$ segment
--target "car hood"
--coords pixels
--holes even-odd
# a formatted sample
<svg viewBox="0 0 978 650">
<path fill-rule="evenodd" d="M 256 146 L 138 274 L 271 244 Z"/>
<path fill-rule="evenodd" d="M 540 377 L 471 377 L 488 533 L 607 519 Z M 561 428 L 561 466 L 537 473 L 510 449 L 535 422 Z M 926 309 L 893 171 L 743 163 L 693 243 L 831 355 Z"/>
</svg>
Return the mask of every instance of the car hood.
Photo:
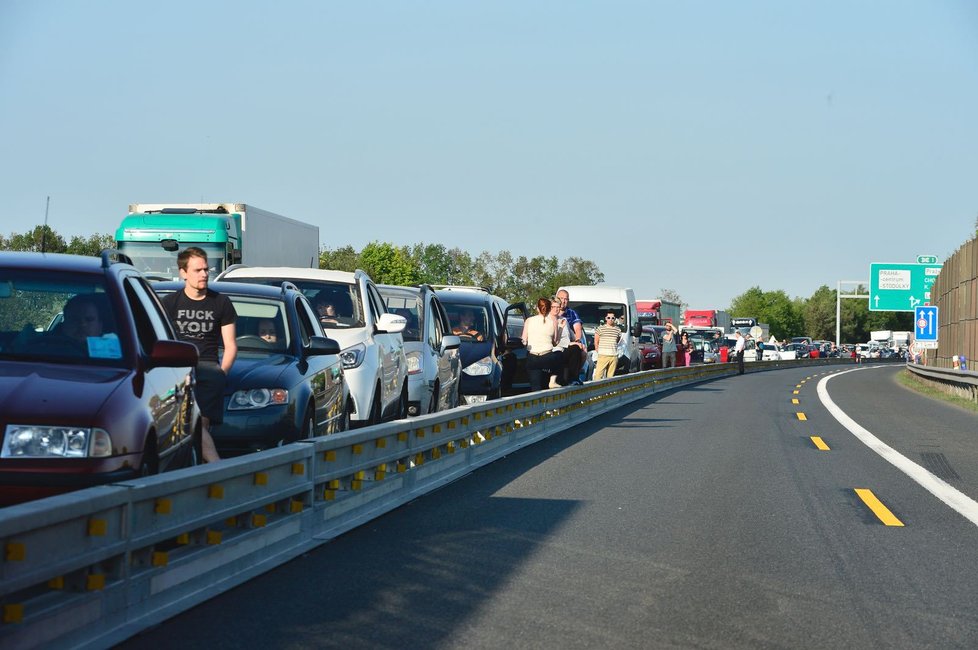
<svg viewBox="0 0 978 650">
<path fill-rule="evenodd" d="M 87 366 L 66 366 L 51 364 L 4 362 L 0 367 L 0 412 L 5 422 L 64 424 L 83 425 L 100 410 L 112 393 L 131 377 L 131 370 L 116 368 L 99 368 Z"/>
<path fill-rule="evenodd" d="M 240 388 L 279 387 L 289 388 L 287 386 L 278 386 L 279 380 L 286 371 L 297 363 L 296 358 L 290 355 L 280 354 L 269 355 L 241 353 L 235 359 L 228 377 L 226 392 L 230 393 Z"/>
<path fill-rule="evenodd" d="M 367 328 L 363 327 L 355 328 L 324 328 L 325 335 L 329 338 L 336 340 L 339 344 L 342 350 L 344 350 L 356 344 L 365 342 L 367 338 Z"/>
<path fill-rule="evenodd" d="M 466 367 L 471 364 L 481 359 L 490 355 L 492 350 L 492 341 L 484 342 L 462 342 L 460 348 L 460 355 L 462 367 Z"/>
</svg>

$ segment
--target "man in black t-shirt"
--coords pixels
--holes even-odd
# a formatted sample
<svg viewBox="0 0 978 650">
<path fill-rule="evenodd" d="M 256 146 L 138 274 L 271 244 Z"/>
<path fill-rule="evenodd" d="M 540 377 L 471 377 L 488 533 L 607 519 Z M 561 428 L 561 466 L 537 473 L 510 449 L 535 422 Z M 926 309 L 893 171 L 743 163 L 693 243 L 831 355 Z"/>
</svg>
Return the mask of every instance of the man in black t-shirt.
<svg viewBox="0 0 978 650">
<path fill-rule="evenodd" d="M 202 416 L 202 454 L 205 462 L 212 462 L 220 459 L 210 432 L 210 426 L 220 424 L 223 419 L 223 396 L 227 375 L 237 355 L 236 334 L 236 313 L 230 299 L 208 288 L 208 264 L 206 252 L 197 247 L 188 247 L 178 254 L 178 265 L 181 278 L 185 281 L 185 289 L 163 297 L 161 301 L 179 339 L 193 344 L 198 348 L 199 360 L 196 372 L 196 387 L 195 392 Z M 223 344 L 224 354 L 219 360 L 218 351 Z"/>
</svg>

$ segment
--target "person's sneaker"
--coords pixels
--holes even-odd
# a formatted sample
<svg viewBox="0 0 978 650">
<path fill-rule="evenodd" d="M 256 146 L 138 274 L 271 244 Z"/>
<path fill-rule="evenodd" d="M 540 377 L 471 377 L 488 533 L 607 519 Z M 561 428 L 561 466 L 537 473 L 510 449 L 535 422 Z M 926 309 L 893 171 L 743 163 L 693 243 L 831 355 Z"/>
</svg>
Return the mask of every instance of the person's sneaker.
<svg viewBox="0 0 978 650">
<path fill-rule="evenodd" d="M 561 386 L 557 381 L 557 380 L 555 376 L 550 376 L 549 388 L 553 389 L 556 388 L 560 388 Z"/>
</svg>

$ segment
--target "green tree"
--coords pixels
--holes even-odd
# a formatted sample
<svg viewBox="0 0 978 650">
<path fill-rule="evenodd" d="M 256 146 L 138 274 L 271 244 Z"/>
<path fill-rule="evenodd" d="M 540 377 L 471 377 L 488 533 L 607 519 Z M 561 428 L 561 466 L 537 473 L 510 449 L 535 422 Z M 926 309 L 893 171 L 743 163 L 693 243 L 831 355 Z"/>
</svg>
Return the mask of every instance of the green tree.
<svg viewBox="0 0 978 650">
<path fill-rule="evenodd" d="M 63 237 L 46 225 L 38 225 L 29 232 L 20 234 L 12 233 L 10 237 L 6 242 L 7 250 L 18 251 L 40 252 L 42 251 L 60 253 L 65 252 L 67 248 Z"/>
<path fill-rule="evenodd" d="M 817 340 L 835 340 L 835 325 L 836 291 L 831 289 L 827 285 L 823 285 L 806 301 L 804 301 L 802 310 L 804 325 L 803 334 Z"/>
<path fill-rule="evenodd" d="M 367 272 L 375 283 L 381 284 L 404 285 L 404 286 L 417 284 L 418 274 L 407 247 L 396 247 L 389 243 L 372 242 L 361 250 L 359 257 L 362 270 Z"/>
<path fill-rule="evenodd" d="M 336 249 L 323 248 L 320 253 L 320 258 L 319 267 L 323 269 L 353 272 L 360 266 L 359 254 L 350 244 Z"/>
<path fill-rule="evenodd" d="M 743 318 L 752 317 L 758 321 L 769 325 L 771 335 L 781 339 L 797 335 L 803 328 L 802 317 L 795 304 L 783 290 L 764 292 L 756 285 L 733 300 L 729 311 L 732 317 Z"/>
<path fill-rule="evenodd" d="M 118 246 L 114 236 L 110 234 L 95 234 L 87 237 L 73 236 L 67 245 L 65 252 L 73 254 L 91 256 L 99 256 L 102 250 L 109 249 L 114 249 Z"/>
</svg>

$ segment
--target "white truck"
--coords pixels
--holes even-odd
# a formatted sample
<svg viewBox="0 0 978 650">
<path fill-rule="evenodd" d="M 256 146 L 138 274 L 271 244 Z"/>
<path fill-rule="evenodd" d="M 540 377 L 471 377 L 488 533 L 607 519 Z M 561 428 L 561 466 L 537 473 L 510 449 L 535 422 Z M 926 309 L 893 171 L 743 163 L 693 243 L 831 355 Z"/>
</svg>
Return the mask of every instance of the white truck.
<svg viewBox="0 0 978 650">
<path fill-rule="evenodd" d="M 633 289 L 625 287 L 599 284 L 590 286 L 582 285 L 560 287 L 557 291 L 564 290 L 568 292 L 568 307 L 576 311 L 583 323 L 589 346 L 593 346 L 593 337 L 595 328 L 604 322 L 604 316 L 610 312 L 616 314 L 618 327 L 623 331 L 618 347 L 618 362 L 615 375 L 637 372 L 641 369 L 641 358 L 639 348 L 639 340 L 642 325 L 639 321 L 636 301 Z M 591 356 L 596 356 L 592 349 Z M 592 371 L 594 366 L 592 357 Z"/>
<path fill-rule="evenodd" d="M 116 231 L 117 248 L 133 260 L 133 264 L 152 279 L 179 279 L 176 259 L 180 250 L 192 246 L 201 247 L 207 254 L 212 278 L 232 264 L 243 263 L 252 266 L 277 266 L 319 268 L 319 228 L 315 225 L 299 221 L 242 203 L 209 203 L 193 204 L 167 203 L 153 204 L 130 204 L 128 213 Z"/>
</svg>

